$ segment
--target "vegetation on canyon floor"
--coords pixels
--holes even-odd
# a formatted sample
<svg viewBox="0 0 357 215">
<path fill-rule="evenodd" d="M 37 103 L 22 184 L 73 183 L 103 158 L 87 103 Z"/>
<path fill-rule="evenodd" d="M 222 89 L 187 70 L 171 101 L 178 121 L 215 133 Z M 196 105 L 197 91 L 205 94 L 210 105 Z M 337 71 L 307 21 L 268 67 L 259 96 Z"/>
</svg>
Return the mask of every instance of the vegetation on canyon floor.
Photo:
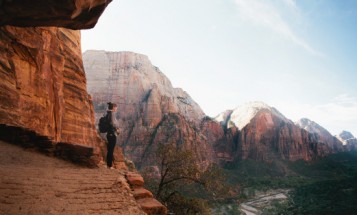
<svg viewBox="0 0 357 215">
<path fill-rule="evenodd" d="M 271 207 L 266 209 L 262 214 L 353 214 L 357 212 L 357 152 L 346 152 L 334 154 L 309 162 L 300 160 L 294 162 L 277 160 L 270 162 L 261 162 L 249 160 L 239 162 L 226 170 L 229 177 L 229 182 L 233 187 L 237 184 L 242 185 L 242 191 L 239 197 L 240 200 L 248 199 L 254 195 L 255 191 L 269 190 L 274 189 L 290 189 L 289 197 L 288 201 L 281 202 L 277 202 Z"/>
<path fill-rule="evenodd" d="M 158 169 L 149 166 L 141 171 L 146 181 L 147 186 L 154 194 L 156 198 L 169 208 L 167 209 L 175 214 L 210 214 L 210 203 L 219 199 L 224 199 L 227 192 L 227 186 L 225 186 L 226 177 L 221 168 L 216 165 L 210 165 L 205 171 L 201 172 L 191 151 L 178 148 L 171 144 L 163 144 L 158 147 L 157 154 L 157 165 Z"/>
<path fill-rule="evenodd" d="M 271 206 L 262 210 L 263 214 L 351 214 L 357 212 L 357 152 L 347 152 L 335 154 L 309 162 L 300 160 L 295 162 L 278 160 L 267 162 L 248 160 L 238 162 L 233 165 L 226 165 L 224 169 L 214 165 L 208 168 L 205 172 L 201 173 L 195 164 L 192 152 L 177 149 L 171 145 L 161 145 L 157 152 L 159 169 L 155 170 L 148 168 L 142 172 L 150 189 L 161 202 L 168 206 L 169 210 L 176 214 L 209 214 L 213 212 L 208 208 L 223 208 L 227 214 L 240 214 L 238 204 L 252 198 L 259 191 L 265 191 L 277 189 L 290 189 L 289 198 L 285 201 L 275 201 Z"/>
</svg>

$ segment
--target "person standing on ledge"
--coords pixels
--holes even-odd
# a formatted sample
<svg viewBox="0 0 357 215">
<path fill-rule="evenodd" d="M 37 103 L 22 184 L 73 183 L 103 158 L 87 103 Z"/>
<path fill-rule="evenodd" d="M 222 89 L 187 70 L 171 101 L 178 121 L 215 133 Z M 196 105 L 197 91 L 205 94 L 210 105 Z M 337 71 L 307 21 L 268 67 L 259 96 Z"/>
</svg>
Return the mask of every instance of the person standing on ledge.
<svg viewBox="0 0 357 215">
<path fill-rule="evenodd" d="M 117 121 L 115 115 L 116 112 L 118 107 L 117 108 L 117 104 L 109 102 L 108 105 L 107 116 L 106 116 L 109 123 L 109 129 L 107 133 L 107 139 L 108 143 L 107 148 L 107 167 L 111 169 L 114 169 L 114 167 L 112 167 L 113 163 L 113 155 L 117 140 L 118 129 L 117 125 Z"/>
</svg>

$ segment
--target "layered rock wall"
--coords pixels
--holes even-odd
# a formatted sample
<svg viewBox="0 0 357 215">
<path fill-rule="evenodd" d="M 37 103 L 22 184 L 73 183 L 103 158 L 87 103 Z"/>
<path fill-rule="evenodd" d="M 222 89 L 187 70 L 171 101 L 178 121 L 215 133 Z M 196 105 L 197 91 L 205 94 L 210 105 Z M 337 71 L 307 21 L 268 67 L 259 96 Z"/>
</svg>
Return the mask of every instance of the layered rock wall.
<svg viewBox="0 0 357 215">
<path fill-rule="evenodd" d="M 204 135 L 208 143 L 213 147 L 214 153 L 214 160 L 223 165 L 225 164 L 234 162 L 237 152 L 238 148 L 239 134 L 240 134 L 237 128 L 235 127 L 226 128 L 216 121 L 209 117 L 205 117 L 201 122 L 200 128 L 200 132 Z"/>
<path fill-rule="evenodd" d="M 263 104 L 256 105 L 252 103 L 251 106 L 240 107 L 233 111 L 229 111 L 219 115 L 216 119 L 220 121 L 225 129 L 237 128 L 236 124 L 241 127 L 238 131 L 238 140 L 227 145 L 233 144 L 234 148 L 232 156 L 236 160 L 241 160 L 250 159 L 267 161 L 277 159 L 283 159 L 295 161 L 301 159 L 306 160 L 310 160 L 336 152 L 330 142 L 321 142 L 318 134 L 311 133 L 299 127 L 285 117 L 275 109 Z"/>
<path fill-rule="evenodd" d="M 328 145 L 325 147 L 328 153 L 334 153 L 344 151 L 342 142 L 335 137 L 331 135 L 331 133 L 317 123 L 306 118 L 303 118 L 298 121 L 295 124 L 312 134 L 314 134 L 317 138 L 318 142 L 322 145 Z"/>
<path fill-rule="evenodd" d="M 130 52 L 86 51 L 83 56 L 84 64 L 88 82 L 88 91 L 92 96 L 97 116 L 97 120 L 106 112 L 107 104 L 110 101 L 118 104 L 118 111 L 116 114 L 119 124 L 119 128 L 118 144 L 123 147 L 126 156 L 133 160 L 139 167 L 143 164 L 148 165 L 155 161 L 155 154 L 158 144 L 166 144 L 171 143 L 176 145 L 193 151 L 197 157 L 198 162 L 204 167 L 211 163 L 213 154 L 211 146 L 205 137 L 200 133 L 199 128 L 201 120 L 205 115 L 197 103 L 195 103 L 189 95 L 181 89 L 173 87 L 167 77 L 156 67 L 152 65 L 147 56 Z"/>
<path fill-rule="evenodd" d="M 63 142 L 97 148 L 100 140 L 94 125 L 94 113 L 91 99 L 86 90 L 86 81 L 82 61 L 80 43 L 80 32 L 56 27 L 33 27 L 23 28 L 6 26 L 0 28 L 0 80 L 0 124 L 10 126 L 23 128 L 34 132 L 40 136 L 45 136 L 54 143 Z"/>
</svg>

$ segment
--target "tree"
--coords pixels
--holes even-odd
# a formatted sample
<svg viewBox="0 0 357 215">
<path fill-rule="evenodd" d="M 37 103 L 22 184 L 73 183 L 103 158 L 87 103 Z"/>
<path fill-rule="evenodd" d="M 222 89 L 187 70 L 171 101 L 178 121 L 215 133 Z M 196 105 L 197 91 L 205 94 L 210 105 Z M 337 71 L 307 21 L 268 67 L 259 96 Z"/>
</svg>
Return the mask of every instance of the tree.
<svg viewBox="0 0 357 215">
<path fill-rule="evenodd" d="M 210 214 L 208 202 L 220 198 L 223 193 L 227 193 L 223 182 L 225 181 L 224 175 L 219 167 L 215 165 L 211 165 L 204 171 L 200 171 L 200 168 L 191 151 L 181 149 L 172 144 L 160 144 L 156 153 L 157 157 L 157 166 L 154 168 L 147 168 L 143 173 L 144 176 L 149 189 L 153 192 L 156 198 L 168 207 L 168 209 L 176 214 Z"/>
</svg>

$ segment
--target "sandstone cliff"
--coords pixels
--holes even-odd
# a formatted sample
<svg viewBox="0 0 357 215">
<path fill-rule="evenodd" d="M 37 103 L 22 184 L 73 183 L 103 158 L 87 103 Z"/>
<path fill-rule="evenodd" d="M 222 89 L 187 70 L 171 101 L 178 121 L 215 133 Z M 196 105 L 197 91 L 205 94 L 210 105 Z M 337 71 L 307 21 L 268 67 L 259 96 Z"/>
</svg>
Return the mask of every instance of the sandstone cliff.
<svg viewBox="0 0 357 215">
<path fill-rule="evenodd" d="M 241 106 L 231 111 L 227 111 L 217 116 L 216 120 L 220 122 L 224 127 L 228 128 L 237 127 L 239 130 L 239 137 L 236 146 L 235 159 L 271 160 L 277 158 L 292 160 L 304 159 L 305 160 L 310 160 L 318 156 L 322 156 L 330 152 L 329 151 L 325 151 L 323 146 L 319 144 L 315 135 L 311 134 L 295 125 L 294 123 L 285 117 L 277 110 L 261 102 L 252 102 Z"/>
<path fill-rule="evenodd" d="M 97 165 L 105 152 L 103 141 L 100 137 L 94 125 L 94 112 L 91 98 L 87 92 L 80 45 L 80 32 L 76 31 L 54 27 L 37 27 L 41 26 L 58 26 L 75 29 L 89 28 L 94 26 L 104 9 L 111 0 L 35 1 L 21 0 L 17 1 L 0 1 L 0 80 L 0 139 L 25 146 L 35 147 L 44 152 L 87 165 Z M 42 197 L 44 193 L 31 187 L 36 184 L 24 182 L 31 180 L 32 176 L 26 174 L 38 170 L 34 163 L 26 162 L 27 168 L 20 170 L 23 166 L 8 168 L 7 163 L 3 163 L 1 170 L 11 170 L 10 174 L 6 174 L 3 183 L 5 187 L 20 178 L 19 186 L 25 188 L 21 193 L 17 193 L 16 189 L 6 189 L 5 200 L 1 201 L 7 207 L 0 210 L 5 213 L 34 213 L 41 214 L 56 213 L 77 214 L 81 211 L 85 213 L 111 213 L 115 212 L 119 214 L 144 214 L 136 203 L 134 211 L 125 204 L 125 200 L 133 202 L 130 189 L 120 189 L 120 183 L 113 183 L 113 177 L 107 181 L 108 185 L 112 184 L 114 189 L 124 195 L 114 197 L 110 205 L 96 204 L 92 197 L 97 195 L 103 184 L 97 184 L 90 182 L 92 187 L 84 190 L 96 190 L 96 193 L 86 193 L 88 199 L 68 198 L 58 199 L 74 192 L 78 194 L 78 190 L 71 191 L 67 189 L 65 194 L 54 195 L 50 194 L 50 198 L 40 199 L 41 204 L 20 204 L 21 207 L 12 207 L 22 200 L 26 201 L 29 196 L 37 198 L 40 193 Z M 54 183 L 45 184 L 59 178 L 60 183 L 56 183 L 51 192 L 58 188 L 62 189 L 61 183 L 71 183 L 61 171 L 56 171 L 57 166 L 49 167 L 46 160 L 46 167 L 40 169 L 44 169 L 44 174 L 35 174 L 35 179 L 44 182 L 37 188 L 50 186 Z M 142 208 L 149 214 L 166 214 L 166 208 L 149 196 L 144 196 L 143 200 L 135 197 Z M 120 150 L 115 150 L 115 166 L 126 168 L 123 164 L 124 158 Z M 56 200 L 55 210 L 48 204 L 42 204 Z M 10 158 L 14 161 L 22 157 L 18 152 L 17 156 Z M 68 200 L 72 206 L 64 208 L 64 206 Z M 113 172 L 112 176 L 118 179 L 117 172 Z M 75 176 L 73 182 L 78 185 L 78 181 Z M 28 160 L 36 161 L 35 155 Z M 100 175 L 96 168 L 94 175 Z M 24 175 L 27 180 L 20 180 Z M 60 176 L 52 176 L 58 172 Z"/>
<path fill-rule="evenodd" d="M 152 65 L 147 56 L 130 52 L 87 51 L 82 55 L 88 82 L 88 92 L 92 95 L 94 104 L 96 105 L 96 109 L 105 108 L 101 106 L 106 104 L 109 100 L 117 103 L 119 107 L 118 118 L 123 120 L 137 118 L 141 111 L 143 114 L 143 123 L 151 127 L 155 127 L 159 122 L 164 114 L 169 113 L 180 113 L 197 124 L 205 115 L 199 106 L 186 92 L 179 88 L 174 88 L 168 78 L 156 67 Z"/>
<path fill-rule="evenodd" d="M 81 29 L 94 27 L 102 13 L 111 0 L 63 0 L 59 1 L 55 0 L 18 0 L 14 1 L 6 0 L 0 2 L 0 26 L 7 25 L 22 27 L 51 26 L 64 27 L 72 29 Z"/>
<path fill-rule="evenodd" d="M 91 99 L 86 90 L 86 81 L 82 61 L 80 45 L 80 32 L 56 27 L 47 28 L 37 27 L 22 28 L 6 26 L 0 28 L 0 77 L 2 81 L 0 85 L 0 123 L 2 127 L 3 138 L 7 135 L 14 137 L 8 130 L 13 127 L 22 128 L 33 132 L 38 136 L 46 137 L 48 142 L 77 144 L 94 149 L 93 153 L 98 155 L 100 139 L 94 125 L 94 113 Z M 57 147 L 66 146 L 62 144 Z"/>
<path fill-rule="evenodd" d="M 126 155 L 137 163 L 140 167 L 143 163 L 148 164 L 154 159 L 154 153 L 158 143 L 173 143 L 191 150 L 196 153 L 198 161 L 206 166 L 212 162 L 218 162 L 225 163 L 243 159 L 270 160 L 277 158 L 289 160 L 309 160 L 335 152 L 339 150 L 338 142 L 331 143 L 329 138 L 323 141 L 317 133 L 310 133 L 294 124 L 277 110 L 263 103 L 255 102 L 239 107 L 234 110 L 225 111 L 214 119 L 207 117 L 196 103 L 184 91 L 173 88 L 169 80 L 156 68 L 150 62 L 146 56 L 129 52 L 86 51 L 83 57 L 88 83 L 88 91 L 92 95 L 97 119 L 106 112 L 106 103 L 110 101 L 118 103 L 119 109 L 117 116 L 121 131 L 119 137 L 118 144 L 122 146 Z"/>
<path fill-rule="evenodd" d="M 346 131 L 342 131 L 341 133 L 336 136 L 338 140 L 340 140 L 343 144 L 346 150 L 351 151 L 349 150 L 353 150 L 357 151 L 357 138 L 353 136 L 351 132 Z"/>
<path fill-rule="evenodd" d="M 330 134 L 327 130 L 315 122 L 310 120 L 306 118 L 303 118 L 298 121 L 295 124 L 300 127 L 311 133 L 316 134 L 318 141 L 320 144 L 324 144 L 328 146 L 325 150 L 329 152 L 330 153 L 334 153 L 338 152 L 343 151 L 343 147 L 342 142 L 335 137 Z"/>
<path fill-rule="evenodd" d="M 187 93 L 180 89 L 173 87 L 167 77 L 156 67 L 152 65 L 147 56 L 130 52 L 86 51 L 83 55 L 83 59 L 88 82 L 88 92 L 92 95 L 96 113 L 98 118 L 106 112 L 107 102 L 111 101 L 118 104 L 118 111 L 116 115 L 120 126 L 120 132 L 118 140 L 118 144 L 123 147 L 125 153 L 128 157 L 136 162 L 139 166 L 143 163 L 149 164 L 154 158 L 153 158 L 156 147 L 159 143 L 175 143 L 177 146 L 192 149 L 196 154 L 199 162 L 205 166 L 212 161 L 212 150 L 205 137 L 200 133 L 198 128 L 202 119 L 205 115 L 199 106 Z"/>
<path fill-rule="evenodd" d="M 213 148 L 214 154 L 214 158 L 215 162 L 222 164 L 230 163 L 234 162 L 237 154 L 239 137 L 239 130 L 234 126 L 228 128 L 223 126 L 215 120 L 209 117 L 205 117 L 201 122 L 200 129 L 202 134 L 206 137 L 207 141 Z"/>
</svg>

